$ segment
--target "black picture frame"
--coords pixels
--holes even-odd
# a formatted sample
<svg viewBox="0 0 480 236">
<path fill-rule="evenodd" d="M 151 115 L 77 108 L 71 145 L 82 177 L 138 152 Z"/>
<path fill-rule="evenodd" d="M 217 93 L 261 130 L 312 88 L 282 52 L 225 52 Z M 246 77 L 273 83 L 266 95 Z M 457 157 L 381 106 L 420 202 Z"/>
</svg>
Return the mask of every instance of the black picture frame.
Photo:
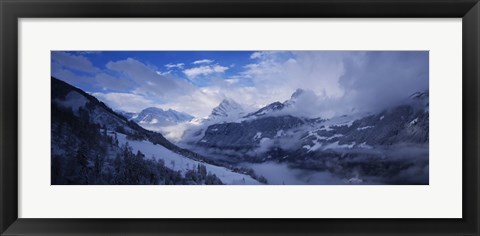
<svg viewBox="0 0 480 236">
<path fill-rule="evenodd" d="M 95 1 L 91 0 L 0 0 L 1 29 L 0 130 L 0 194 L 0 231 L 1 235 L 144 235 L 313 235 L 479 235 L 479 172 L 479 114 L 480 20 L 480 5 L 478 0 L 305 0 L 144 0 Z M 462 94 L 463 122 L 463 144 L 462 203 L 463 217 L 459 219 L 32 219 L 18 218 L 18 105 L 18 18 L 40 18 L 77 17 L 113 18 L 134 17 L 284 17 L 349 17 L 409 17 L 462 18 L 463 62 Z"/>
</svg>

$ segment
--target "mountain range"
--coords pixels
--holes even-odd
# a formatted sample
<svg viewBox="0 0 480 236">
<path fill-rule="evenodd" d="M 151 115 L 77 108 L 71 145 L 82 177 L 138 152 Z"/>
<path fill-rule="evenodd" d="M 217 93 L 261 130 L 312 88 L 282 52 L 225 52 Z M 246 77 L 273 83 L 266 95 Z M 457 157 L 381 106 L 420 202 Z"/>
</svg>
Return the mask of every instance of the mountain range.
<svg viewBox="0 0 480 236">
<path fill-rule="evenodd" d="M 428 184 L 429 151 L 429 91 L 419 91 L 392 106 L 376 111 L 361 113 L 354 112 L 333 118 L 308 117 L 294 111 L 308 109 L 305 102 L 298 102 L 307 97 L 312 97 L 312 91 L 297 89 L 288 100 L 274 102 L 248 114 L 241 105 L 232 99 L 226 98 L 203 120 L 194 119 L 191 115 L 170 109 L 166 110 L 153 107 L 147 108 L 138 113 L 115 112 L 105 104 L 87 93 L 60 80 L 52 78 L 52 184 L 205 184 L 255 184 L 269 182 L 261 176 L 272 171 L 261 169 L 254 171 L 247 166 L 281 164 L 301 174 L 303 183 L 311 183 L 312 173 L 327 173 L 347 184 Z M 199 124 L 190 126 L 178 143 L 173 143 L 154 129 L 179 124 L 189 124 L 194 122 Z M 132 176 L 132 166 L 136 166 L 142 170 Z"/>
<path fill-rule="evenodd" d="M 145 129 L 133 121 L 115 112 L 102 102 L 82 90 L 62 81 L 52 77 L 51 82 L 52 93 L 51 98 L 52 116 L 51 131 L 52 173 L 52 184 L 258 184 L 260 177 L 255 176 L 253 172 L 243 168 L 234 168 L 212 160 L 192 151 L 178 147 L 165 138 L 162 134 Z M 180 115 L 171 111 L 166 111 L 175 117 L 188 119 L 187 115 Z M 164 113 L 156 109 L 147 109 L 154 112 L 158 115 Z"/>
<path fill-rule="evenodd" d="M 362 113 L 353 113 L 327 119 L 319 118 L 307 118 L 287 111 L 298 105 L 295 101 L 310 92 L 299 89 L 292 94 L 291 99 L 284 102 L 274 102 L 256 111 L 229 122 L 220 122 L 198 127 L 195 132 L 187 132 L 188 136 L 184 139 L 185 145 L 190 147 L 201 153 L 222 158 L 234 163 L 248 162 L 259 163 L 272 161 L 286 163 L 290 166 L 307 169 L 325 170 L 347 178 L 352 171 L 367 178 L 372 182 L 376 181 L 393 183 L 406 182 L 413 184 L 428 182 L 428 153 L 429 131 L 429 91 L 422 91 L 414 93 L 403 101 L 391 107 L 376 112 Z M 412 167 L 419 168 L 419 177 L 406 180 L 400 177 Z"/>
</svg>

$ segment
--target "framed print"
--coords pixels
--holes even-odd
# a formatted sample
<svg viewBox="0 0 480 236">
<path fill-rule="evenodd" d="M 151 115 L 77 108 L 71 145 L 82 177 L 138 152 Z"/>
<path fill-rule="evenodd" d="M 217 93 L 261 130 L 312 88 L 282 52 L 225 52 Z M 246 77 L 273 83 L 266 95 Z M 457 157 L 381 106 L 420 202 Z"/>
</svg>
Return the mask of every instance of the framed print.
<svg viewBox="0 0 480 236">
<path fill-rule="evenodd" d="M 97 234 L 158 235 L 206 234 L 211 235 L 240 234 L 244 235 L 305 234 L 319 235 L 362 234 L 397 235 L 478 235 L 480 224 L 478 217 L 479 164 L 478 155 L 479 6 L 478 1 L 290 1 L 99 1 L 2 1 L 1 118 L 1 235 Z"/>
</svg>

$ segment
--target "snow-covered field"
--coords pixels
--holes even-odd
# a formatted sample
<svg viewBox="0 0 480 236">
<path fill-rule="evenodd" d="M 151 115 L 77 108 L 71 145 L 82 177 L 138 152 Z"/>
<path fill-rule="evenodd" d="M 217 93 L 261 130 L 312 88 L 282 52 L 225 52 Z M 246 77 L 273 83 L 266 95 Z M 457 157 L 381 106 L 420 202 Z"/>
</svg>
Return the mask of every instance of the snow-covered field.
<svg viewBox="0 0 480 236">
<path fill-rule="evenodd" d="M 120 145 L 124 145 L 127 141 L 135 154 L 138 151 L 142 152 L 145 156 L 147 158 L 163 159 L 166 166 L 176 171 L 180 171 L 183 175 L 189 170 L 197 167 L 198 163 L 206 166 L 207 172 L 214 174 L 225 184 L 232 185 L 246 184 L 249 185 L 261 184 L 250 176 L 234 172 L 226 168 L 212 165 L 205 163 L 196 161 L 175 153 L 168 149 L 160 145 L 156 145 L 148 141 L 141 141 L 127 140 L 125 135 L 117 132 L 117 137 Z"/>
</svg>

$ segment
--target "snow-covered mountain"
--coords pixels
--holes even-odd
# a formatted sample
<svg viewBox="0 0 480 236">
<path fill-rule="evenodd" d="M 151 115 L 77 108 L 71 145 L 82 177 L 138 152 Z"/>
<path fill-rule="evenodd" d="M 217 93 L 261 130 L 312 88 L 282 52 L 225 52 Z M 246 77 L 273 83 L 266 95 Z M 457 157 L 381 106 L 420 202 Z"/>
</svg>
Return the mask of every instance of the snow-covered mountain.
<svg viewBox="0 0 480 236">
<path fill-rule="evenodd" d="M 316 97 L 315 93 L 313 91 L 301 89 L 299 88 L 292 93 L 291 98 L 283 102 L 276 101 L 254 112 L 248 114 L 243 118 L 256 118 L 268 115 L 278 115 L 281 111 L 283 115 L 287 114 L 290 112 L 287 110 L 294 110 L 296 107 L 299 100 L 307 96 L 311 96 Z"/>
<path fill-rule="evenodd" d="M 245 170 L 233 170 L 226 166 L 189 150 L 181 148 L 164 138 L 162 134 L 147 130 L 114 111 L 91 95 L 58 79 L 51 78 L 52 91 L 51 103 L 52 111 L 51 135 L 52 171 L 52 184 L 223 184 L 259 184 L 252 173 L 247 175 Z"/>
<path fill-rule="evenodd" d="M 193 119 L 194 117 L 186 113 L 176 111 L 172 109 L 164 110 L 160 108 L 150 107 L 143 110 L 139 113 L 132 116 L 130 119 L 141 125 L 145 124 L 145 125 L 168 126 L 176 124 L 183 122 L 187 122 Z"/>
<path fill-rule="evenodd" d="M 364 113 L 352 112 L 332 118 L 310 117 L 295 112 L 312 109 L 308 102 L 317 97 L 312 91 L 298 89 L 284 102 L 274 102 L 254 112 L 248 113 L 237 103 L 231 99 L 225 99 L 215 108 L 207 119 L 192 119 L 190 115 L 171 110 L 148 108 L 137 114 L 115 112 L 91 95 L 62 81 L 52 78 L 52 147 L 52 183 L 57 184 L 255 184 L 267 181 L 249 167 L 255 165 L 280 164 L 295 169 L 295 176 L 304 176 L 307 180 L 311 174 L 328 173 L 344 183 L 391 184 L 428 184 L 429 147 L 429 91 L 420 91 L 406 97 L 403 101 L 385 109 Z M 166 139 L 164 135 L 150 130 L 146 127 L 166 125 L 172 129 L 167 131 L 173 135 L 184 124 L 191 128 L 182 142 L 175 144 Z M 273 172 L 259 167 L 259 171 Z M 182 136 L 183 131 L 176 136 Z"/>
<path fill-rule="evenodd" d="M 345 115 L 328 119 L 317 118 L 313 119 L 298 117 L 293 114 L 274 116 L 261 116 L 267 113 L 283 109 L 287 105 L 279 102 L 273 103 L 247 116 L 256 116 L 256 119 L 247 119 L 240 122 L 222 123 L 210 125 L 203 134 L 202 138 L 198 140 L 198 145 L 203 146 L 229 148 L 233 149 L 253 147 L 257 146 L 263 138 L 275 139 L 289 132 L 304 132 L 301 136 L 302 143 L 301 147 L 310 147 L 309 151 L 322 150 L 318 147 L 328 148 L 330 144 L 337 142 L 342 145 L 358 146 L 362 144 L 369 145 L 390 145 L 403 142 L 422 143 L 428 142 L 428 91 L 414 95 L 404 103 L 389 109 L 384 110 L 376 114 L 369 113 Z M 290 105 L 292 100 L 288 100 Z"/>
<path fill-rule="evenodd" d="M 201 152 L 213 155 L 223 155 L 231 161 L 244 162 L 257 162 L 274 161 L 285 162 L 302 168 L 324 170 L 342 175 L 353 171 L 375 178 L 387 174 L 385 168 L 394 169 L 390 173 L 398 176 L 412 166 L 422 168 L 428 165 L 429 119 L 428 101 L 428 91 L 416 92 L 401 103 L 386 109 L 373 113 L 354 113 L 328 119 L 316 118 L 307 118 L 287 113 L 287 108 L 297 105 L 296 101 L 302 96 L 308 95 L 308 91 L 297 89 L 290 99 L 284 102 L 274 102 L 234 122 L 218 123 L 210 125 L 201 132 L 196 133 L 197 139 L 189 139 L 191 145 L 198 147 Z M 428 175 L 422 175 L 418 179 L 412 180 L 408 183 L 423 183 L 428 182 Z M 396 176 L 387 181 L 395 182 Z M 278 115 L 267 115 L 276 113 Z"/>
<path fill-rule="evenodd" d="M 226 98 L 222 100 L 222 101 L 218 106 L 214 108 L 208 118 L 208 120 L 214 120 L 221 121 L 237 119 L 245 114 L 244 110 L 241 105 L 236 102 L 232 99 L 228 98 Z"/>
<path fill-rule="evenodd" d="M 148 130 L 152 131 L 159 132 L 171 141 L 178 141 L 181 137 L 185 129 L 190 126 L 190 122 L 192 122 L 192 125 L 199 120 L 186 113 L 177 111 L 172 109 L 164 110 L 160 108 L 154 107 L 150 107 L 145 109 L 138 113 L 120 112 L 119 113 L 129 120 L 133 121 L 142 127 Z"/>
<path fill-rule="evenodd" d="M 273 112 L 281 111 L 281 110 L 285 108 L 285 104 L 280 102 L 274 102 L 262 108 L 257 111 L 251 113 L 246 116 L 245 117 L 245 118 L 256 117 L 264 116 L 265 115 L 270 114 Z"/>
</svg>

